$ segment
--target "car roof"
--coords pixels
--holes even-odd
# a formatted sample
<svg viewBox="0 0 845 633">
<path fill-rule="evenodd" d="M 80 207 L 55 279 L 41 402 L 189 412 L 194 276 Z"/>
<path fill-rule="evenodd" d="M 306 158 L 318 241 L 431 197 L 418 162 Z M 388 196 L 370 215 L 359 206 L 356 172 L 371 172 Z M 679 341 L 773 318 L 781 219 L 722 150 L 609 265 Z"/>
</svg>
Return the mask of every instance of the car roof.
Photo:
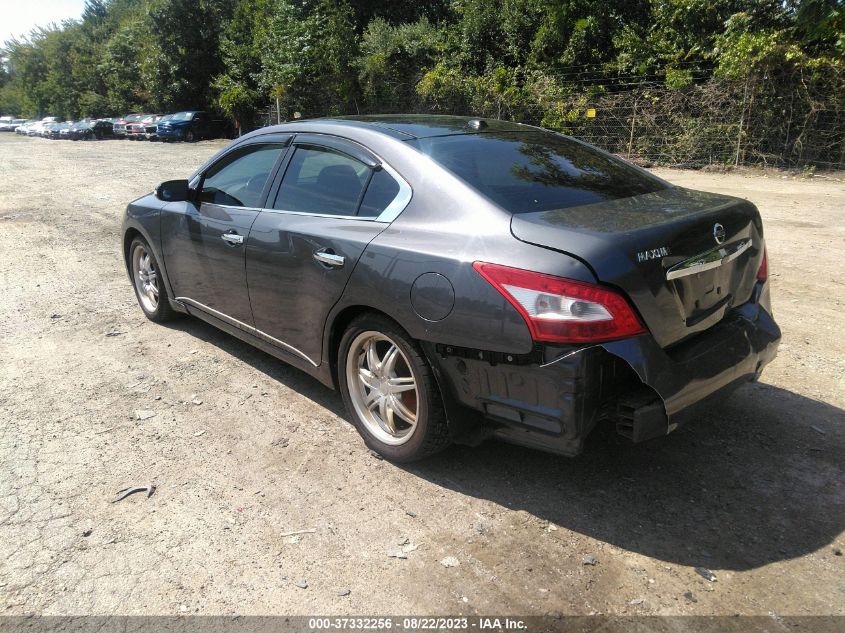
<svg viewBox="0 0 845 633">
<path fill-rule="evenodd" d="M 291 127 L 306 126 L 310 123 L 335 125 L 349 127 L 365 127 L 402 140 L 409 140 L 428 137 L 483 133 L 485 131 L 522 131 L 533 128 L 522 124 L 504 121 L 467 116 L 416 114 L 394 114 L 390 115 L 358 115 L 295 120 L 261 129 L 263 133 L 274 131 L 285 132 Z"/>
</svg>

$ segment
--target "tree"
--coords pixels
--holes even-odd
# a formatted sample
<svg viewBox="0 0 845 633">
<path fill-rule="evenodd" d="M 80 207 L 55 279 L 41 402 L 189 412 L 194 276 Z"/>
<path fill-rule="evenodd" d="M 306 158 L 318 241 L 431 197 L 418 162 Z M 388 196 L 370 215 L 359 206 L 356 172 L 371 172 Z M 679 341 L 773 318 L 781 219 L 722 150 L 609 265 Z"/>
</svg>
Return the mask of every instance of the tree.
<svg viewBox="0 0 845 633">
<path fill-rule="evenodd" d="M 286 108 L 312 114 L 329 113 L 348 108 L 355 103 L 356 92 L 355 75 L 351 63 L 356 51 L 355 46 L 356 41 L 352 11 L 345 2 L 326 0 L 277 0 L 267 29 L 262 38 L 262 68 L 259 84 L 264 94 L 268 95 L 280 89 L 284 91 Z"/>
</svg>

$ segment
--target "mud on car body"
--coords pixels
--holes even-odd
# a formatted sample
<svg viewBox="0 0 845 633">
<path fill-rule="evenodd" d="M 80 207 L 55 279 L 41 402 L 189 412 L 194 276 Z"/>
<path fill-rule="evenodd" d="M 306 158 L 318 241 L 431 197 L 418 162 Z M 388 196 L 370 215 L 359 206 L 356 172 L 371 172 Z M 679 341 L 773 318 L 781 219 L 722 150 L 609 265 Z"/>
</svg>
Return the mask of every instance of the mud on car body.
<svg viewBox="0 0 845 633">
<path fill-rule="evenodd" d="M 161 322 L 183 312 L 199 317 L 340 389 L 352 422 L 370 447 L 397 461 L 420 459 L 453 442 L 475 443 L 489 436 L 566 455 L 577 455 L 595 424 L 607 422 L 635 442 L 667 434 L 694 411 L 694 404 L 757 377 L 776 352 L 781 333 L 772 318 L 763 229 L 758 210 L 748 201 L 676 187 L 641 169 L 574 139 L 521 124 L 454 117 L 396 115 L 299 121 L 263 129 L 242 137 L 208 161 L 189 180 L 164 182 L 155 192 L 128 205 L 123 226 L 123 252 L 139 302 L 147 317 Z"/>
</svg>

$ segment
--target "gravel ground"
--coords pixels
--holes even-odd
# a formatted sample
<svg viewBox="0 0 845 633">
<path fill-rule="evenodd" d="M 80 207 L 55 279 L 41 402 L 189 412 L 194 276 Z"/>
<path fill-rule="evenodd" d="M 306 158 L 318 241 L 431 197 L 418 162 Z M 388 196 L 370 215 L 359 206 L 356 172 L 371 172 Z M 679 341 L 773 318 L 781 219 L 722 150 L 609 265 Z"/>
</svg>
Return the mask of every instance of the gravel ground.
<svg viewBox="0 0 845 633">
<path fill-rule="evenodd" d="M 766 221 L 775 312 L 785 334 L 780 354 L 758 384 L 745 386 L 697 421 L 660 440 L 633 446 L 609 432 L 597 432 L 583 457 L 567 459 L 491 442 L 473 449 L 456 447 L 422 464 L 402 468 L 373 457 L 343 418 L 340 396 L 305 375 L 194 319 L 163 327 L 143 319 L 123 268 L 119 247 L 120 217 L 126 202 L 164 180 L 186 176 L 223 143 L 165 145 L 116 141 L 83 143 L 5 136 L 0 137 L 0 492 L 0 613 L 87 614 L 376 614 L 592 614 L 845 614 L 845 361 L 843 268 L 845 181 L 834 179 L 670 171 L 659 173 L 677 184 L 751 198 Z M 156 494 L 110 503 L 118 489 L 152 483 Z M 713 583 L 695 572 L 697 566 L 713 572 Z"/>
</svg>

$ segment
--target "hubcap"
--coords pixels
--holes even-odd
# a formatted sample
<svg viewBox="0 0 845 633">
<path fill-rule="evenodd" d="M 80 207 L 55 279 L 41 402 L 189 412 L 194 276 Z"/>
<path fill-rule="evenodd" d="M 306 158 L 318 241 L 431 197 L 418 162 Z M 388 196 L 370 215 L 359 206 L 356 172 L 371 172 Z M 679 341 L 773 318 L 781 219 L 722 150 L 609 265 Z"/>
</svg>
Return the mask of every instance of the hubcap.
<svg viewBox="0 0 845 633">
<path fill-rule="evenodd" d="M 399 445 L 408 441 L 416 429 L 419 399 L 416 379 L 407 358 L 396 343 L 386 335 L 372 330 L 360 334 L 353 340 L 346 362 L 346 376 L 349 391 L 355 411 L 372 435 L 385 444 Z"/>
<path fill-rule="evenodd" d="M 143 245 L 139 244 L 134 247 L 132 258 L 132 262 L 133 278 L 139 299 L 145 309 L 151 313 L 156 311 L 159 298 L 158 276 L 154 261 L 151 255 Z"/>
</svg>

